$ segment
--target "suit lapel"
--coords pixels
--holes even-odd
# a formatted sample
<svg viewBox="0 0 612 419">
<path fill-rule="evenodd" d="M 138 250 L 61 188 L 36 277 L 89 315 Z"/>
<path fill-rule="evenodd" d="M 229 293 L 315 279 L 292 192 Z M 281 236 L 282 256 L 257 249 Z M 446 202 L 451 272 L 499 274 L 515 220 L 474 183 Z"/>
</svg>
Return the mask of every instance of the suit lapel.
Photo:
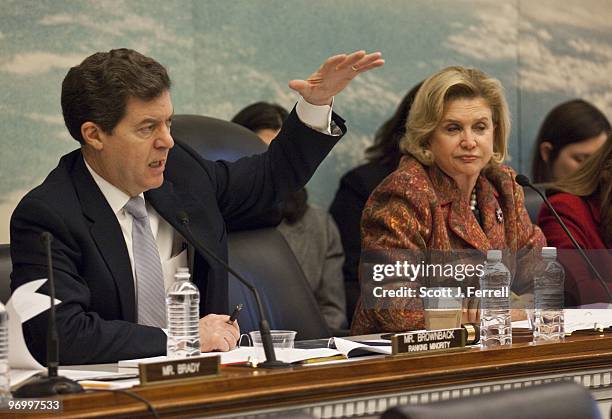
<svg viewBox="0 0 612 419">
<path fill-rule="evenodd" d="M 72 178 L 82 207 L 83 212 L 90 222 L 90 233 L 113 278 L 118 291 L 123 318 L 128 321 L 136 322 L 136 314 L 134 281 L 128 252 L 120 226 L 115 215 L 85 165 L 82 154 L 78 159 L 73 170 Z"/>
<path fill-rule="evenodd" d="M 498 249 L 502 249 L 506 247 L 505 239 L 504 220 L 502 211 L 498 201 L 498 194 L 494 187 L 486 177 L 481 175 L 478 181 L 477 196 L 483 224 L 482 228 L 488 239 L 491 248 Z"/>
<path fill-rule="evenodd" d="M 429 175 L 439 200 L 441 206 L 448 206 L 448 213 L 447 220 L 448 228 L 457 236 L 478 250 L 485 251 L 489 249 L 489 241 L 487 237 L 480 227 L 476 219 L 473 215 L 467 203 L 463 202 L 461 198 L 460 192 L 455 182 L 436 165 L 432 164 L 429 168 Z"/>
<path fill-rule="evenodd" d="M 185 240 L 192 246 L 195 244 L 186 239 L 190 236 L 186 230 L 185 226 L 180 222 L 178 215 L 181 211 L 185 212 L 188 216 L 190 221 L 189 225 L 192 235 L 213 251 L 219 254 L 219 240 L 211 234 L 211 230 L 206 219 L 206 209 L 198 206 L 195 200 L 189 198 L 189 196 L 179 195 L 175 190 L 172 182 L 165 180 L 161 187 L 145 192 L 145 198 L 166 221 L 171 224 L 174 229 L 185 238 Z M 207 255 L 201 254 L 210 266 L 215 263 Z M 190 261 L 194 259 L 190 256 Z"/>
<path fill-rule="evenodd" d="M 175 194 L 173 186 L 171 182 L 165 180 L 159 188 L 147 191 L 144 193 L 146 201 L 152 205 L 159 214 L 161 216 L 177 230 L 182 231 L 183 227 L 178 218 L 178 213 L 185 210 L 182 205 L 179 197 Z"/>
<path fill-rule="evenodd" d="M 451 230 L 458 236 L 476 249 L 486 252 L 489 248 L 489 240 L 481 228 L 468 205 L 459 201 L 453 201 L 449 210 L 448 223 L 450 231 Z"/>
</svg>

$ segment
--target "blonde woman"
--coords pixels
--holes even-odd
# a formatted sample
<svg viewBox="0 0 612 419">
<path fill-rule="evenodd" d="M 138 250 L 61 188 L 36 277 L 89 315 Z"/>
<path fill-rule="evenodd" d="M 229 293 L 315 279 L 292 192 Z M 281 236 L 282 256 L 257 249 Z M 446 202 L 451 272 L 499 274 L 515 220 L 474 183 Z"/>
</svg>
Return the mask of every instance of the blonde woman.
<svg viewBox="0 0 612 419">
<path fill-rule="evenodd" d="M 418 92 L 408 118 L 406 135 L 399 145 L 404 155 L 397 169 L 378 186 L 368 200 L 362 216 L 362 251 L 405 249 L 418 251 L 439 250 L 475 249 L 485 253 L 490 249 L 505 249 L 516 253 L 523 249 L 540 248 L 546 243 L 539 228 L 531 223 L 524 206 L 524 195 L 522 189 L 514 180 L 514 170 L 502 164 L 506 156 L 510 122 L 509 113 L 502 86 L 499 81 L 478 70 L 459 67 L 449 67 L 429 77 Z M 370 304 L 365 294 L 372 286 L 369 278 L 362 278 L 362 297 L 356 309 L 352 332 L 358 334 L 411 330 L 423 328 L 424 320 L 421 298 L 401 298 Z"/>
</svg>

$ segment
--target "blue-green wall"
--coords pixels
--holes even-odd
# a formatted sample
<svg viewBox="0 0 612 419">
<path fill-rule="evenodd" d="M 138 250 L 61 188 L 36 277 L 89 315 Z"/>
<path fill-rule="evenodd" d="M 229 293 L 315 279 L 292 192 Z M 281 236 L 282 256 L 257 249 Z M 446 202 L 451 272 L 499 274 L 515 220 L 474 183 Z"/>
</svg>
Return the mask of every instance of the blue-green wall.
<svg viewBox="0 0 612 419">
<path fill-rule="evenodd" d="M 313 203 L 327 207 L 342 173 L 359 163 L 376 127 L 391 114 L 399 100 L 412 85 L 442 67 L 453 64 L 479 67 L 500 79 L 505 86 L 513 118 L 511 142 L 512 165 L 520 171 L 527 170 L 532 140 L 545 113 L 559 101 L 580 96 L 598 105 L 610 118 L 612 111 L 612 2 L 585 0 L 544 1 L 372 0 L 260 0 L 169 1 L 165 0 L 113 1 L 27 1 L 0 0 L 0 197 L 0 242 L 8 242 L 8 217 L 22 194 L 41 181 L 54 166 L 61 155 L 78 145 L 68 135 L 62 123 L 59 99 L 61 82 L 68 68 L 93 52 L 127 46 L 152 56 L 168 67 L 175 84 L 172 93 L 176 113 L 198 113 L 228 119 L 244 105 L 260 100 L 274 101 L 291 108 L 296 99 L 286 81 L 308 76 L 327 56 L 356 49 L 381 50 L 387 61 L 386 67 L 356 80 L 335 102 L 335 110 L 348 120 L 350 132 L 318 171 L 308 186 Z"/>
</svg>

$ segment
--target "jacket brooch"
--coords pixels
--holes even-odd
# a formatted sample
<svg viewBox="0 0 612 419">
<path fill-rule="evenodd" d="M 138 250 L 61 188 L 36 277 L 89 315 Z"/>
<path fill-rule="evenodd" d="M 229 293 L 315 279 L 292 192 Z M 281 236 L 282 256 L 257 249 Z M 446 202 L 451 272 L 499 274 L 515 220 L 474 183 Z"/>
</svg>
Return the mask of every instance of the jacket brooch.
<svg viewBox="0 0 612 419">
<path fill-rule="evenodd" d="M 495 212 L 496 218 L 499 224 L 503 222 L 503 213 L 501 209 L 501 208 L 498 207 Z"/>
</svg>

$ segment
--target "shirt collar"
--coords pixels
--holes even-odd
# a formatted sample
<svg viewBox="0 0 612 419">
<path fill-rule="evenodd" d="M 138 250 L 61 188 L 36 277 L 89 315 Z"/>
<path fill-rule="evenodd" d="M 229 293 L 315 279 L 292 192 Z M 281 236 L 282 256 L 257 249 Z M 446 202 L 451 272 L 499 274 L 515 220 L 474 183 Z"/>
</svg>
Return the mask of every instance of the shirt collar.
<svg viewBox="0 0 612 419">
<path fill-rule="evenodd" d="M 128 202 L 131 197 L 121 190 L 109 182 L 101 176 L 87 163 L 86 159 L 83 159 L 88 170 L 110 206 L 114 214 L 118 214 Z M 144 193 L 138 195 L 144 199 Z"/>
</svg>

